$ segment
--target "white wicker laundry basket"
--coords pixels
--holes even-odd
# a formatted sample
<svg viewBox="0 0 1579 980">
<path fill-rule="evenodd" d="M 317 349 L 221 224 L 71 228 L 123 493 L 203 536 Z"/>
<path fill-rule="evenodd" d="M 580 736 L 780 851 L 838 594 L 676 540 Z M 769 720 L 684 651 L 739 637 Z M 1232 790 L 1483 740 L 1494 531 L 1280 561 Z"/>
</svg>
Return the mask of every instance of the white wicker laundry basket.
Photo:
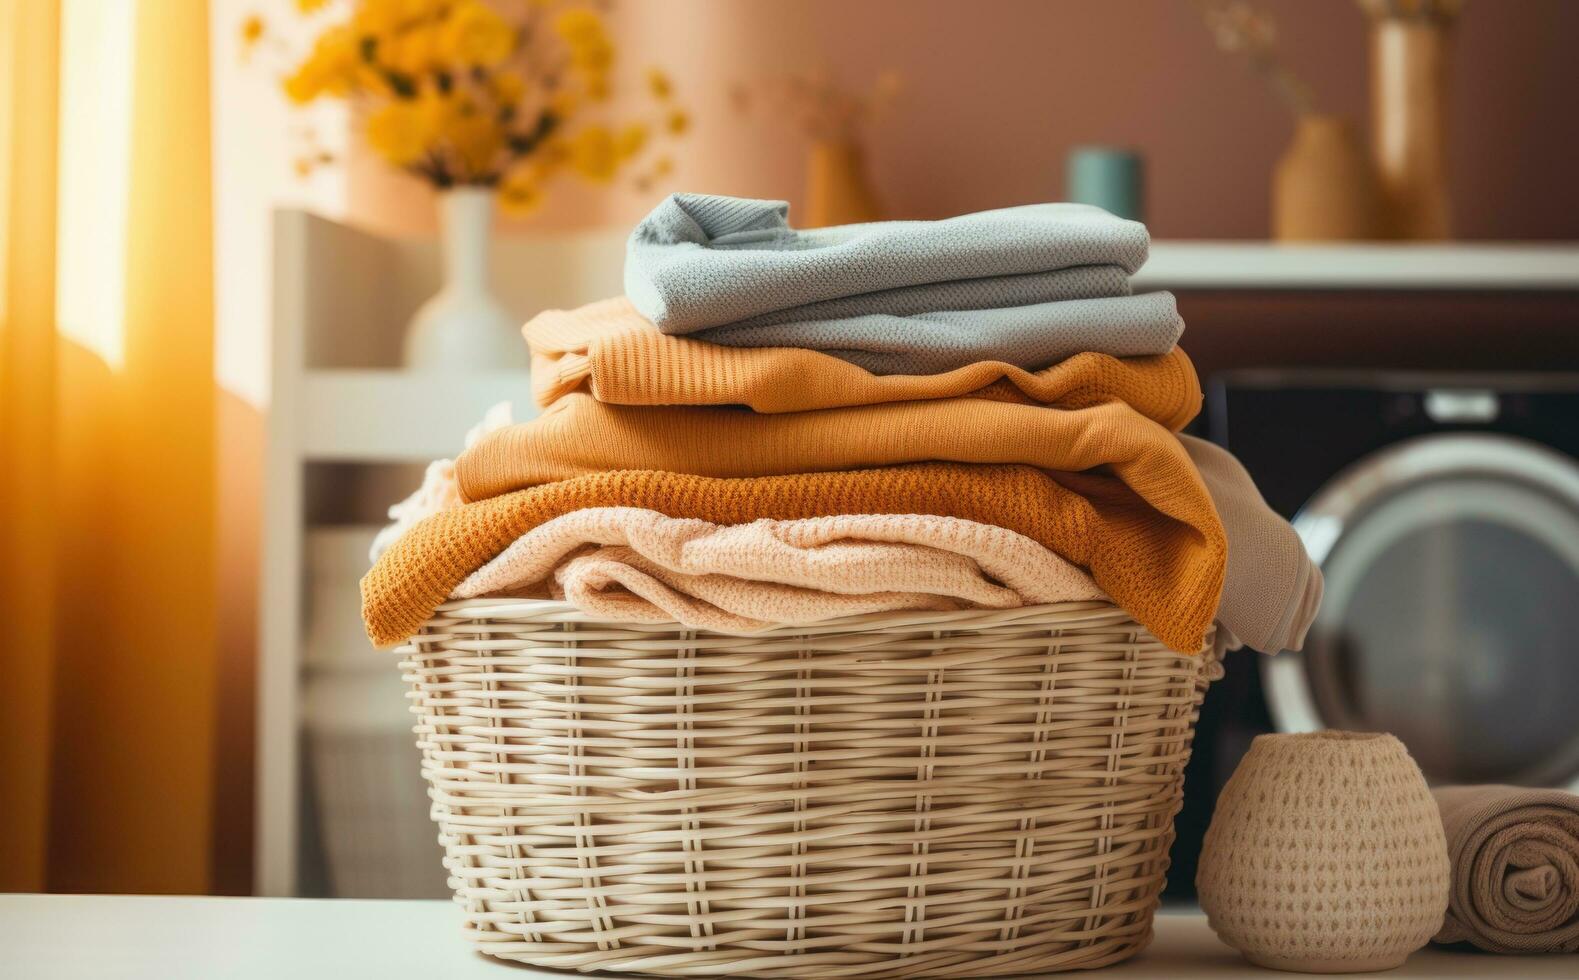
<svg viewBox="0 0 1579 980">
<path fill-rule="evenodd" d="M 446 604 L 401 653 L 418 721 L 415 729 L 453 888 L 476 948 L 495 956 L 548 967 L 679 976 L 835 977 L 982 976 L 1096 967 L 1127 958 L 1146 944 L 1165 869 L 1196 713 L 1205 685 L 1220 672 L 1211 648 L 1196 657 L 1171 652 L 1119 609 L 1103 603 L 1069 603 L 1009 610 L 878 614 L 741 636 L 654 625 L 598 623 L 565 603 L 487 598 Z"/>
</svg>

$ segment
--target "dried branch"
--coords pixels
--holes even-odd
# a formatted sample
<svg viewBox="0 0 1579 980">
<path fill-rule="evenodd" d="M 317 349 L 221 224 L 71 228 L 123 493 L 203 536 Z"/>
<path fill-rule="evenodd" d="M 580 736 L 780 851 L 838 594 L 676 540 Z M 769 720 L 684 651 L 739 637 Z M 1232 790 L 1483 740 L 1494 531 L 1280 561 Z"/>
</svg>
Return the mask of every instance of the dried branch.
<svg viewBox="0 0 1579 980">
<path fill-rule="evenodd" d="M 890 106 L 903 89 L 902 78 L 892 70 L 880 74 L 869 91 L 859 92 L 843 87 L 823 68 L 756 84 L 738 83 L 730 89 L 730 97 L 737 111 L 750 112 L 760 98 L 765 105 L 764 112 L 792 119 L 808 138 L 834 142 L 851 142 L 857 139 L 862 128 Z"/>
<path fill-rule="evenodd" d="M 1220 50 L 1230 54 L 1242 56 L 1255 73 L 1264 77 L 1278 97 L 1298 116 L 1312 112 L 1314 101 L 1310 87 L 1283 62 L 1277 44 L 1275 24 L 1269 14 L 1244 0 L 1198 0 L 1197 4 L 1207 27 Z"/>
</svg>

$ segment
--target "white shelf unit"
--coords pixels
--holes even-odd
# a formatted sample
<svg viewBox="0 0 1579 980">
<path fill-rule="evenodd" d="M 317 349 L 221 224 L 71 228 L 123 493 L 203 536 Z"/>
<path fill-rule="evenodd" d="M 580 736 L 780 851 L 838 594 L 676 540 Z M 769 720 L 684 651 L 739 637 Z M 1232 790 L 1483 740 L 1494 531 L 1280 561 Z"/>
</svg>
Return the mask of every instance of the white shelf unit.
<svg viewBox="0 0 1579 980">
<path fill-rule="evenodd" d="M 1154 243 L 1149 260 L 1132 280 L 1136 289 L 1215 290 L 1562 291 L 1579 289 L 1579 248 L 1571 243 L 1401 243 L 1289 244 L 1227 241 L 1172 241 Z"/>
<path fill-rule="evenodd" d="M 529 381 L 520 373 L 420 377 L 393 370 L 309 370 L 301 380 L 301 416 L 312 421 L 300 433 L 300 450 L 305 460 L 331 462 L 425 462 L 457 453 L 461 435 L 475 425 L 489 407 L 502 401 L 514 403 L 518 415 L 530 409 Z"/>
<path fill-rule="evenodd" d="M 422 374 L 398 369 L 401 330 L 417 306 L 438 288 L 438 257 L 433 242 L 390 239 L 303 212 L 286 210 L 274 215 L 273 354 L 267 449 L 259 645 L 255 888 L 263 896 L 297 895 L 302 868 L 301 684 L 302 680 L 304 545 L 310 519 L 306 499 L 309 468 L 319 464 L 409 464 L 457 454 L 464 434 L 498 401 L 512 401 L 517 419 L 534 414 L 528 373 Z M 592 234 L 501 238 L 496 243 L 492 269 L 496 295 L 523 320 L 541 308 L 574 306 L 620 292 L 623 235 Z"/>
<path fill-rule="evenodd" d="M 434 243 L 384 238 L 302 212 L 282 210 L 275 219 L 273 374 L 268 446 L 260 644 L 256 883 L 260 895 L 296 895 L 300 866 L 300 702 L 306 473 L 320 463 L 422 463 L 457 452 L 463 434 L 497 401 L 513 401 L 518 419 L 532 413 L 529 379 L 523 372 L 438 377 L 396 370 L 401 326 L 420 302 L 439 288 Z M 1579 290 L 1579 248 L 1566 245 L 1277 245 L 1241 242 L 1161 242 L 1136 280 L 1137 289 L 1338 290 Z M 573 306 L 621 292 L 624 232 L 610 231 L 583 234 L 504 238 L 496 242 L 493 272 L 496 291 L 522 320 L 540 308 Z"/>
</svg>

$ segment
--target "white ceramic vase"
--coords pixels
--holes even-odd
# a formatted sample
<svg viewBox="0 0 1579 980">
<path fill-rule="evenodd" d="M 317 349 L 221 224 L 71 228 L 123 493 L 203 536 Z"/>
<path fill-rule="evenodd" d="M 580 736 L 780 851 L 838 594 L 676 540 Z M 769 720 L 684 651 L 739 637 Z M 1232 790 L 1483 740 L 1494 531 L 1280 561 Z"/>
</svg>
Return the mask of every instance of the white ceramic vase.
<svg viewBox="0 0 1579 980">
<path fill-rule="evenodd" d="M 443 260 L 443 284 L 440 291 L 422 305 L 409 324 L 404 347 L 406 367 L 426 371 L 463 371 L 525 369 L 529 362 L 528 351 L 519 330 L 520 325 L 493 296 L 489 284 L 489 257 L 495 209 L 493 189 L 484 187 L 462 187 L 442 192 L 439 202 Z"/>
</svg>

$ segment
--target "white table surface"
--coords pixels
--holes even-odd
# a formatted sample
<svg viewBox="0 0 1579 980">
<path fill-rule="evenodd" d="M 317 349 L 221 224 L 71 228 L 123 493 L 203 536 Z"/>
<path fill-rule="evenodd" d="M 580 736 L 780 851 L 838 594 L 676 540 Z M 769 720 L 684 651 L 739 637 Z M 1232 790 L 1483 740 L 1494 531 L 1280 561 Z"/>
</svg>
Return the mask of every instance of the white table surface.
<svg viewBox="0 0 1579 980">
<path fill-rule="evenodd" d="M 0 895 L 0 976 L 22 980 L 70 978 L 155 978 L 219 980 L 337 980 L 422 978 L 426 980 L 520 980 L 577 976 L 497 962 L 472 951 L 460 934 L 459 911 L 447 902 L 243 898 L 39 895 Z M 1159 914 L 1154 943 L 1132 960 L 1100 971 L 1069 976 L 1187 980 L 1210 977 L 1288 976 L 1250 966 L 1214 937 L 1200 914 Z M 1579 956 L 1501 957 L 1427 947 L 1385 977 L 1579 978 Z"/>
</svg>

